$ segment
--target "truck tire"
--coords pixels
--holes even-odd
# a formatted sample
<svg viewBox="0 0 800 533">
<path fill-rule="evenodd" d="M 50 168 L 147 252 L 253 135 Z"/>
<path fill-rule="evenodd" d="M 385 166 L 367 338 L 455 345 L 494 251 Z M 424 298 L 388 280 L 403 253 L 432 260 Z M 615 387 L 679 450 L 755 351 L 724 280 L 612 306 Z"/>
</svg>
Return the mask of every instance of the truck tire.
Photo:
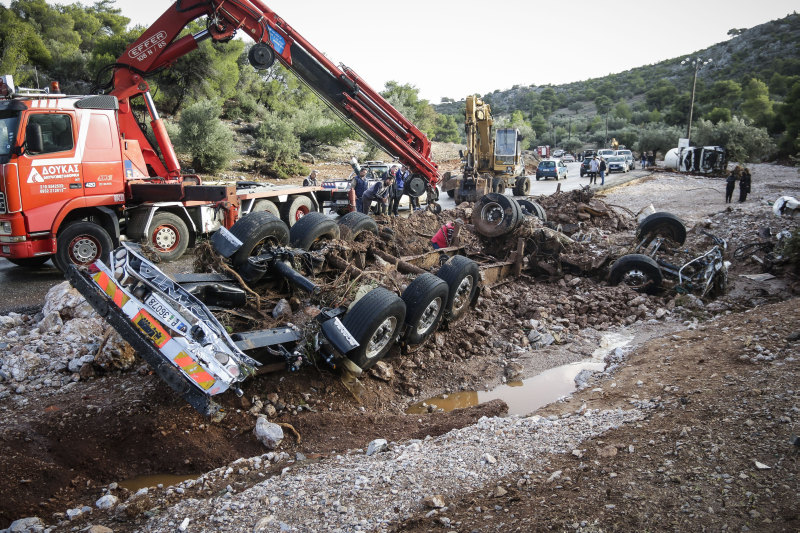
<svg viewBox="0 0 800 533">
<path fill-rule="evenodd" d="M 523 217 L 518 203 L 514 199 L 499 193 L 490 193 L 481 197 L 473 210 L 473 222 L 476 230 L 482 235 L 488 237 L 498 237 L 512 232 L 519 224 Z"/>
<path fill-rule="evenodd" d="M 247 263 L 249 257 L 259 255 L 263 247 L 284 246 L 289 242 L 289 230 L 285 223 L 270 213 L 263 211 L 248 214 L 241 218 L 230 228 L 230 232 L 243 243 L 242 247 L 231 256 L 231 261 L 234 267 L 238 268 Z"/>
<path fill-rule="evenodd" d="M 168 212 L 157 212 L 153 217 L 149 228 L 147 232 L 147 243 L 161 260 L 167 262 L 175 260 L 182 256 L 187 249 L 190 237 L 189 231 L 187 225 L 178 215 Z"/>
<path fill-rule="evenodd" d="M 637 291 L 652 294 L 659 290 L 663 281 L 663 275 L 659 266 L 651 257 L 641 254 L 628 254 L 618 259 L 612 266 L 609 275 L 609 284 L 616 285 L 623 283 Z"/>
<path fill-rule="evenodd" d="M 256 212 L 260 212 L 264 211 L 273 214 L 276 218 L 280 217 L 280 212 L 277 206 L 273 201 L 266 199 L 259 199 L 255 201 L 251 210 L 251 213 Z"/>
<path fill-rule="evenodd" d="M 531 187 L 530 178 L 527 176 L 521 176 L 516 179 L 513 191 L 514 196 L 527 196 L 530 192 Z"/>
<path fill-rule="evenodd" d="M 321 213 L 315 212 L 311 212 L 297 221 L 295 225 L 290 228 L 290 243 L 292 247 L 299 248 L 306 250 L 313 250 L 318 249 L 324 246 L 326 241 L 334 240 L 340 238 L 340 232 L 338 224 L 333 220 Z"/>
<path fill-rule="evenodd" d="M 39 256 L 27 258 L 7 258 L 9 262 L 15 265 L 22 267 L 29 268 L 33 269 L 41 267 L 54 256 L 48 255 L 46 256 Z"/>
<path fill-rule="evenodd" d="M 449 295 L 449 288 L 446 281 L 430 273 L 423 273 L 416 277 L 403 292 L 402 298 L 406 306 L 406 316 L 405 320 L 406 328 L 403 338 L 404 343 L 411 345 L 422 344 L 431 334 L 437 330 L 443 318 L 445 308 Z"/>
<path fill-rule="evenodd" d="M 522 211 L 523 215 L 534 216 L 538 218 L 544 222 L 547 220 L 546 213 L 541 205 L 535 202 L 528 200 L 522 199 L 517 201 Z"/>
<path fill-rule="evenodd" d="M 281 218 L 285 221 L 289 228 L 293 227 L 301 218 L 313 211 L 313 205 L 311 201 L 308 197 L 300 195 L 293 195 L 288 198 L 286 202 L 281 208 Z"/>
<path fill-rule="evenodd" d="M 492 186 L 491 191 L 500 194 L 504 194 L 506 189 L 506 183 L 504 179 L 500 178 L 492 178 Z"/>
<path fill-rule="evenodd" d="M 374 219 L 368 215 L 358 212 L 351 212 L 338 219 L 337 223 L 340 227 L 340 233 L 341 237 L 349 241 L 357 241 L 365 236 L 366 233 L 371 233 L 378 236 L 379 232 L 378 226 Z"/>
<path fill-rule="evenodd" d="M 448 298 L 445 307 L 445 319 L 452 322 L 464 315 L 475 298 L 477 294 L 480 277 L 479 267 L 475 262 L 464 256 L 456 255 L 447 261 L 438 271 L 436 275 L 447 283 L 449 290 Z"/>
<path fill-rule="evenodd" d="M 665 212 L 656 212 L 646 217 L 639 225 L 637 233 L 637 238 L 641 240 L 649 235 L 665 237 L 681 245 L 686 241 L 686 227 L 679 217 L 671 213 Z"/>
<path fill-rule="evenodd" d="M 406 306 L 403 300 L 394 293 L 381 287 L 372 290 L 356 302 L 343 318 L 342 323 L 360 345 L 347 354 L 348 358 L 363 370 L 367 370 L 384 357 L 391 347 L 400 330 L 401 325 L 405 322 Z"/>
<path fill-rule="evenodd" d="M 70 263 L 80 266 L 86 266 L 99 259 L 107 262 L 113 246 L 111 237 L 103 227 L 95 223 L 86 221 L 75 221 L 64 227 L 57 237 L 57 250 L 52 260 L 58 269 L 64 272 Z"/>
</svg>

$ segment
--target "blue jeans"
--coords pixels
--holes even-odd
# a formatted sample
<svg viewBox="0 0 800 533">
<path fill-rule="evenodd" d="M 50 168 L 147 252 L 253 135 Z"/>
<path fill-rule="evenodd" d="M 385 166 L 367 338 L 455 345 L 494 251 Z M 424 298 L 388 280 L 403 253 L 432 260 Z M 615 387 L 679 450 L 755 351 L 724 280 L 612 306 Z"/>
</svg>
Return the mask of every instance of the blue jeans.
<svg viewBox="0 0 800 533">
<path fill-rule="evenodd" d="M 601 180 L 601 185 L 604 185 L 604 180 L 605 172 L 604 170 L 600 170 L 599 173 Z"/>
</svg>

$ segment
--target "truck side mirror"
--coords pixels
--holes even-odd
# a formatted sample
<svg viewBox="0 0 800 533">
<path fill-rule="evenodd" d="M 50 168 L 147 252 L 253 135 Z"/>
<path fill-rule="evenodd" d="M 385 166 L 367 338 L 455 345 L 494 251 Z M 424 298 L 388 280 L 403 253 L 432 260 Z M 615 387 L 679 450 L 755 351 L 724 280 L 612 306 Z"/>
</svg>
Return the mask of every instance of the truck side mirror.
<svg viewBox="0 0 800 533">
<path fill-rule="evenodd" d="M 27 151 L 37 153 L 44 152 L 41 125 L 39 124 L 31 124 L 29 123 L 26 128 L 26 137 L 25 146 Z"/>
</svg>

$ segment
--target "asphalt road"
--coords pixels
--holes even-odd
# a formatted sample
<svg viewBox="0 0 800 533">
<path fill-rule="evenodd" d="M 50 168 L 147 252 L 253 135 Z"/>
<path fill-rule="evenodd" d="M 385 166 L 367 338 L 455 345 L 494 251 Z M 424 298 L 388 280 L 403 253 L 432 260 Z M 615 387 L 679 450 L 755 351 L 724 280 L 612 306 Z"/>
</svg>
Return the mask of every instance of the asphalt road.
<svg viewBox="0 0 800 533">
<path fill-rule="evenodd" d="M 63 275 L 49 262 L 39 269 L 29 269 L 16 266 L 4 259 L 0 258 L 0 314 L 6 314 L 11 311 L 28 312 L 39 308 L 43 305 L 45 295 L 50 288 L 64 280 Z M 532 177 L 531 196 L 552 195 L 560 184 L 562 192 L 572 190 L 588 184 L 588 177 L 580 178 L 579 168 L 581 163 L 567 163 L 568 171 L 568 178 L 557 181 L 551 179 L 537 181 Z M 631 179 L 649 174 L 647 170 L 635 170 L 625 174 L 616 173 L 606 177 L 606 186 L 622 183 Z M 160 265 L 167 273 L 190 271 L 192 257 L 189 253 L 177 262 Z M 454 200 L 442 193 L 440 200 L 443 209 L 449 209 L 455 206 Z M 506 191 L 506 195 L 513 195 L 511 188 Z"/>
</svg>

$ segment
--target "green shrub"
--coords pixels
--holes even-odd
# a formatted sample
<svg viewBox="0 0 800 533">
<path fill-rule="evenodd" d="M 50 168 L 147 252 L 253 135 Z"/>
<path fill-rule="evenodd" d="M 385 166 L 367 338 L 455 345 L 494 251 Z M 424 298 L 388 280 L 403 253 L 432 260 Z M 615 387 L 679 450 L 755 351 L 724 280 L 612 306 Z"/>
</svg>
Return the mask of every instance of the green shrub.
<svg viewBox="0 0 800 533">
<path fill-rule="evenodd" d="M 749 125 L 743 120 L 735 116 L 728 122 L 721 122 L 715 125 L 709 121 L 701 119 L 697 122 L 692 141 L 697 145 L 717 145 L 726 147 L 729 161 L 744 162 L 757 162 L 765 159 L 775 152 L 775 146 L 766 129 Z"/>
<path fill-rule="evenodd" d="M 183 111 L 178 120 L 179 133 L 176 137 L 176 146 L 180 151 L 190 155 L 192 160 L 192 166 L 198 171 L 213 173 L 226 168 L 230 160 L 234 157 L 233 144 L 233 134 L 220 119 L 220 108 L 211 101 L 206 100 L 194 104 Z"/>
</svg>

